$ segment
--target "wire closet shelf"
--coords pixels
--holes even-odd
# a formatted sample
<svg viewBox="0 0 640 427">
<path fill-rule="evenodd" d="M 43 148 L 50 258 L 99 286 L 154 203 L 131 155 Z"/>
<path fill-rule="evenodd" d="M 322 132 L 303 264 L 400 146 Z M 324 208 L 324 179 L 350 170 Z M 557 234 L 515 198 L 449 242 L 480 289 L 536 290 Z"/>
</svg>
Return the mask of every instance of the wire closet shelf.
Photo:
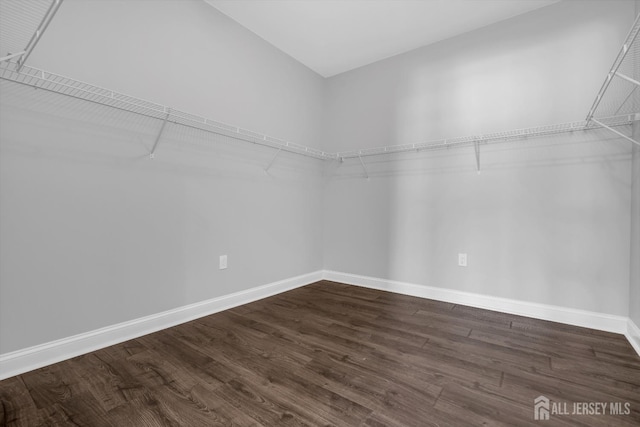
<svg viewBox="0 0 640 427">
<path fill-rule="evenodd" d="M 18 71 L 24 65 L 33 50 L 38 43 L 64 0 L 1 0 L 0 5 L 0 62 L 15 59 L 18 65 Z"/>
<path fill-rule="evenodd" d="M 607 128 L 621 137 L 640 146 L 640 142 L 618 131 L 607 126 L 607 122 L 603 122 L 602 118 L 614 115 L 627 115 L 632 116 L 634 120 L 640 120 L 640 44 L 637 39 L 640 32 L 640 13 L 636 18 L 605 79 L 586 117 L 586 126 L 589 128 L 598 126 Z"/>
<path fill-rule="evenodd" d="M 480 168 L 480 145 L 489 143 L 510 141 L 571 132 L 605 128 L 635 143 L 640 144 L 615 128 L 629 125 L 640 118 L 640 92 L 637 88 L 640 84 L 634 77 L 640 75 L 638 70 L 640 46 L 635 42 L 640 28 L 640 14 L 636 19 L 585 121 L 556 124 L 471 136 L 337 152 L 329 152 L 291 142 L 203 117 L 40 69 L 24 65 L 26 60 L 52 19 L 63 0 L 41 0 L 30 2 L 6 0 L 0 2 L 0 21 L 1 25 L 0 52 L 0 79 L 73 98 L 156 119 L 164 124 L 172 123 L 276 149 L 278 153 L 285 151 L 321 160 L 341 160 L 356 158 L 362 163 L 362 157 L 385 155 L 396 153 L 464 146 L 475 146 L 477 167 Z M 152 159 L 162 133 L 161 129 L 150 154 Z M 21 51 L 19 46 L 26 46 Z"/>
<path fill-rule="evenodd" d="M 217 134 L 282 150 L 320 159 L 332 158 L 326 152 L 230 125 L 131 96 L 32 67 L 24 66 L 18 71 L 18 64 L 13 62 L 5 62 L 0 64 L 0 79 L 48 91 L 132 113 Z"/>
<path fill-rule="evenodd" d="M 479 135 L 408 144 L 395 145 L 332 153 L 283 140 L 175 109 L 156 103 L 138 98 L 29 66 L 23 66 L 18 72 L 18 63 L 6 61 L 0 64 L 0 79 L 28 86 L 124 111 L 229 137 L 323 160 L 345 159 L 412 151 L 424 150 L 502 141 L 584 130 L 587 126 L 587 121 L 558 124 Z M 602 122 L 611 127 L 622 126 L 632 123 L 633 117 L 626 115 L 603 118 Z M 593 124 L 589 128 L 601 127 Z"/>
</svg>

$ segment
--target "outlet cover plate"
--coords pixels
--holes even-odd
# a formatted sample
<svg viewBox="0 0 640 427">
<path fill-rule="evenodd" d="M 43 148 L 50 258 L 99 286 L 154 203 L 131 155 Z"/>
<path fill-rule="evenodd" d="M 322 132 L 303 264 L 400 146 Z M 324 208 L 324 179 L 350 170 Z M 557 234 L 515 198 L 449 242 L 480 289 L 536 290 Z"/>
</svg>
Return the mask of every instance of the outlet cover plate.
<svg viewBox="0 0 640 427">
<path fill-rule="evenodd" d="M 462 267 L 467 267 L 467 254 L 465 253 L 459 253 L 458 256 L 458 265 Z"/>
</svg>

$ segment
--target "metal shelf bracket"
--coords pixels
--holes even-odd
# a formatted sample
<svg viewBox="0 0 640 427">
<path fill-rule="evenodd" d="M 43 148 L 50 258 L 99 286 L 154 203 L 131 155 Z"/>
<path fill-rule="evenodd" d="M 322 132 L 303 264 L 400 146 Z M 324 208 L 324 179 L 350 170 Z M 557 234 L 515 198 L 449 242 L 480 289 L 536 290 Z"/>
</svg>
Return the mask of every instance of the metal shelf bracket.
<svg viewBox="0 0 640 427">
<path fill-rule="evenodd" d="M 617 71 L 616 70 L 615 75 L 638 86 L 640 86 L 640 82 L 624 74 Z"/>
<path fill-rule="evenodd" d="M 605 124 L 601 122 L 594 118 L 590 119 L 599 125 L 604 128 L 627 140 L 639 146 L 640 146 L 640 142 L 637 141 L 632 138 Z"/>
<path fill-rule="evenodd" d="M 160 141 L 160 139 L 164 131 L 167 122 L 170 115 L 170 109 L 168 109 L 166 115 L 166 116 L 163 121 L 159 132 L 156 138 L 149 156 L 151 160 L 155 158 L 155 152 Z"/>
<path fill-rule="evenodd" d="M 25 50 L 14 54 L 10 54 L 1 58 L 0 57 L 0 62 L 9 61 L 14 58 L 19 57 L 25 54 Z"/>
<path fill-rule="evenodd" d="M 368 180 L 370 179 L 369 176 L 367 169 L 363 161 L 361 156 L 358 156 L 359 159 L 365 174 L 366 179 Z"/>
<path fill-rule="evenodd" d="M 268 172 L 271 167 L 281 152 L 282 151 L 282 147 L 280 147 L 272 158 L 268 165 L 267 166 L 264 170 L 264 172 L 268 174 Z"/>
</svg>

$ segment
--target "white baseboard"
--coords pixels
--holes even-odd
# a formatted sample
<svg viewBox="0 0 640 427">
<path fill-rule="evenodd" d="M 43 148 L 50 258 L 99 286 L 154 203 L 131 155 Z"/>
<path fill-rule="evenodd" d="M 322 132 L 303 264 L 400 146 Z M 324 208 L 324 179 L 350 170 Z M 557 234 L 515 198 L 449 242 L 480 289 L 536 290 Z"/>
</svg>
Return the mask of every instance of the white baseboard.
<svg viewBox="0 0 640 427">
<path fill-rule="evenodd" d="M 460 291 L 401 282 L 364 276 L 324 270 L 323 279 L 359 286 L 413 296 L 458 304 L 523 316 L 573 325 L 622 334 L 628 334 L 628 318 L 626 317 L 543 304 L 490 296 Z"/>
<path fill-rule="evenodd" d="M 617 333 L 624 334 L 640 356 L 640 328 L 632 321 L 625 317 L 549 305 L 533 303 L 466 292 L 433 287 L 326 270 L 314 272 L 170 310 L 39 345 L 0 355 L 0 380 L 14 376 L 80 355 L 164 329 L 202 317 L 316 282 L 324 279 L 359 286 L 497 311 Z"/>
<path fill-rule="evenodd" d="M 39 345 L 0 355 L 0 380 L 4 379 L 109 346 L 142 336 L 205 316 L 274 295 L 322 280 L 322 271 L 319 271 L 299 276 L 192 304 L 84 333 Z"/>
<path fill-rule="evenodd" d="M 625 334 L 627 339 L 640 357 L 640 328 L 630 319 L 628 319 L 627 326 L 627 330 Z"/>
</svg>

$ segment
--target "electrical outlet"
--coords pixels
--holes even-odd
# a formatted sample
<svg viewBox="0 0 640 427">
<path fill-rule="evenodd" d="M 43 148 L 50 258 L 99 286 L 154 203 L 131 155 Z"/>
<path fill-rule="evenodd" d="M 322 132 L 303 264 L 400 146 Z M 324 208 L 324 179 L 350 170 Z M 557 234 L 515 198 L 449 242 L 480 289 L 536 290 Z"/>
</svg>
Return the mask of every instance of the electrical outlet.
<svg viewBox="0 0 640 427">
<path fill-rule="evenodd" d="M 459 266 L 466 267 L 467 265 L 467 254 L 465 253 L 459 253 L 458 256 L 458 264 Z"/>
<path fill-rule="evenodd" d="M 227 255 L 221 255 L 219 258 L 219 269 L 226 269 L 227 267 Z"/>
</svg>

